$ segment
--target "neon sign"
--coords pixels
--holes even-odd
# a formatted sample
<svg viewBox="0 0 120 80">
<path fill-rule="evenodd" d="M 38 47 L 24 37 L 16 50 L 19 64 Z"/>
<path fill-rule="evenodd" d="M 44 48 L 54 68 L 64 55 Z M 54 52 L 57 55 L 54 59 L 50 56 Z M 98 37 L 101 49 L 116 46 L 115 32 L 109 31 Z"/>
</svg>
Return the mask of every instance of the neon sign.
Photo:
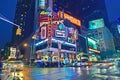
<svg viewBox="0 0 120 80">
<path fill-rule="evenodd" d="M 39 7 L 42 9 L 46 8 L 45 7 L 45 0 L 39 0 Z"/>
<path fill-rule="evenodd" d="M 88 49 L 88 50 L 93 52 L 100 53 L 100 51 L 98 50 L 93 49 L 89 48 Z"/>
<path fill-rule="evenodd" d="M 48 12 L 43 11 L 39 13 L 42 15 L 48 15 Z"/>
<path fill-rule="evenodd" d="M 61 19 L 63 17 L 71 22 L 72 23 L 78 26 L 81 26 L 81 21 L 78 19 L 73 17 L 66 13 L 62 14 L 64 13 L 61 11 L 59 13 Z M 63 16 L 63 15 L 64 15 L 65 16 Z"/>
<path fill-rule="evenodd" d="M 56 30 L 55 36 L 58 37 L 65 37 L 65 31 Z"/>
</svg>

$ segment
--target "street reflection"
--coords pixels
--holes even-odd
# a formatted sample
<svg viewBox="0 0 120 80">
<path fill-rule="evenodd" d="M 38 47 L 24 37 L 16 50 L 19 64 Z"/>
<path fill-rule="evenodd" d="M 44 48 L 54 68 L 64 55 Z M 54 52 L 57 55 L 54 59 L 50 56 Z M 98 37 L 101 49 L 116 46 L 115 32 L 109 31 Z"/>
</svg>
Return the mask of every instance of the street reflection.
<svg viewBox="0 0 120 80">
<path fill-rule="evenodd" d="M 16 76 L 17 78 L 18 76 L 20 80 L 80 80 L 78 79 L 85 80 L 120 80 L 119 74 L 120 74 L 117 67 L 115 66 L 111 66 L 108 68 L 100 68 L 93 66 L 82 66 L 80 67 L 70 67 L 54 68 L 45 68 L 29 67 L 24 67 L 23 70 L 17 70 L 10 72 L 10 75 L 9 80 L 13 80 L 11 79 Z"/>
</svg>

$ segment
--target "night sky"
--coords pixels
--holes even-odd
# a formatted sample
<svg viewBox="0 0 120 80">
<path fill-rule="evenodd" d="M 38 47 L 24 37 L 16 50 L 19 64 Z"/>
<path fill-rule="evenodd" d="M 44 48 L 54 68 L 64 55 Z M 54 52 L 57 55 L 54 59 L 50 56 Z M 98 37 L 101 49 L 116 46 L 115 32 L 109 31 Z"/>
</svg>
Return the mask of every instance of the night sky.
<svg viewBox="0 0 120 80">
<path fill-rule="evenodd" d="M 16 4 L 17 0 L 0 0 L 0 17 L 4 17 L 3 16 L 9 20 L 13 22 L 14 21 L 15 9 Z M 4 46 L 6 42 L 10 42 L 11 41 L 12 31 L 13 25 L 10 24 L 2 20 L 0 20 L 0 49 Z M 120 7 L 119 6 L 120 0 L 104 0 L 106 1 L 106 5 L 108 13 L 109 21 L 111 22 L 115 20 L 119 17 L 120 17 Z"/>
</svg>

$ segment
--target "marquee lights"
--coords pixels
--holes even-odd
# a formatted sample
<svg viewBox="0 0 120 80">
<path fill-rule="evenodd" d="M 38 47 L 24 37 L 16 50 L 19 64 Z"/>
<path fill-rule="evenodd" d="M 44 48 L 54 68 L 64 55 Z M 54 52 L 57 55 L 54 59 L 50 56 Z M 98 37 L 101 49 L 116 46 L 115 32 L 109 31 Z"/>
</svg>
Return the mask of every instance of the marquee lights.
<svg viewBox="0 0 120 80">
<path fill-rule="evenodd" d="M 59 40 L 52 38 L 52 41 L 58 43 L 56 42 L 60 42 L 60 43 L 72 46 L 76 47 L 76 44 L 69 43 L 61 40 Z M 44 40 L 39 42 L 34 45 L 37 46 L 48 41 L 48 39 L 46 39 Z"/>
</svg>

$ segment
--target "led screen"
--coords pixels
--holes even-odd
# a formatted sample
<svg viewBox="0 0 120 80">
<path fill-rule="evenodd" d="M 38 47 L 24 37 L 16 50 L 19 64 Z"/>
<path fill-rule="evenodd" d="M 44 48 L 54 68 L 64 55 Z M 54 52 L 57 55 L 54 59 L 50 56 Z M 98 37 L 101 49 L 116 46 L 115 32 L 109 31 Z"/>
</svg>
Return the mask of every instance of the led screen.
<svg viewBox="0 0 120 80">
<path fill-rule="evenodd" d="M 104 23 L 104 22 L 103 18 L 99 18 L 101 19 L 97 19 L 95 20 L 89 21 L 89 29 L 95 29 L 100 28 L 105 26 Z"/>
<path fill-rule="evenodd" d="M 46 8 L 45 7 L 45 0 L 39 0 L 39 7 L 42 9 Z"/>
<path fill-rule="evenodd" d="M 88 44 L 89 48 L 96 49 L 97 49 L 96 41 L 92 40 L 94 39 L 88 38 Z"/>
</svg>

